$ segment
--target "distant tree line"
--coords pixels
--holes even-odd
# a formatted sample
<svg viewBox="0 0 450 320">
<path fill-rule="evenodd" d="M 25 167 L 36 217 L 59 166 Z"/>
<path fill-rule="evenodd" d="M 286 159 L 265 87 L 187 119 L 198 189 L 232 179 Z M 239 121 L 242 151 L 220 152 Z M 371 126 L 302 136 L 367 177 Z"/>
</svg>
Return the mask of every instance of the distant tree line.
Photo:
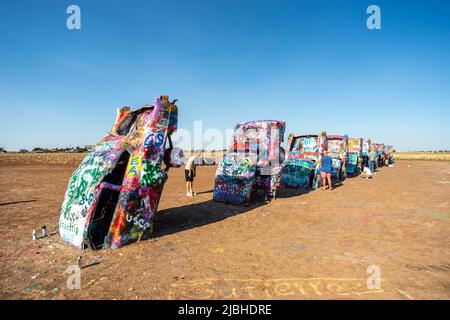
<svg viewBox="0 0 450 320">
<path fill-rule="evenodd" d="M 77 147 L 57 148 L 50 148 L 34 147 L 31 151 L 23 148 L 18 151 L 20 153 L 30 153 L 28 152 L 35 153 L 84 153 L 89 151 L 93 147 L 91 146 L 83 146 L 85 147 L 75 146 Z M 5 153 L 7 152 L 4 147 L 0 147 L 0 153 Z"/>
<path fill-rule="evenodd" d="M 17 152 L 22 153 L 26 153 L 30 152 L 35 153 L 82 153 L 89 152 L 93 146 L 87 145 L 88 146 L 80 147 L 81 146 L 62 148 L 46 148 L 36 147 L 31 150 L 25 149 L 21 149 Z M 404 152 L 408 152 L 429 153 L 449 153 L 450 150 L 428 150 L 430 151 L 422 150 L 417 151 L 401 151 Z M 203 152 L 226 152 L 226 148 L 222 150 L 200 150 Z M 4 147 L 0 147 L 0 153 L 5 153 L 8 151 Z M 197 150 L 185 150 L 188 152 L 194 153 Z M 394 152 L 398 152 L 395 149 Z"/>
<path fill-rule="evenodd" d="M 402 152 L 419 153 L 449 153 L 450 151 L 450 150 L 427 150 L 429 151 L 425 150 L 421 150 L 417 151 L 397 151 L 401 153 Z M 397 152 L 395 149 L 394 152 Z"/>
</svg>

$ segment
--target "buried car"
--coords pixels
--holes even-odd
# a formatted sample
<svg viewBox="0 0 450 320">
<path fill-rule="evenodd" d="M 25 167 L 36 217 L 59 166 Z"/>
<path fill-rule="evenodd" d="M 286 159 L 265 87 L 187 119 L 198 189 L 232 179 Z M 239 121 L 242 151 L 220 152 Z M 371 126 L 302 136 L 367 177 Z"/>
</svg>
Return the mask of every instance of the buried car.
<svg viewBox="0 0 450 320">
<path fill-rule="evenodd" d="M 241 123 L 236 125 L 232 140 L 232 144 L 217 169 L 215 177 L 215 181 L 213 197 L 215 201 L 237 204 L 248 204 L 251 196 L 255 195 L 258 191 L 262 192 L 265 200 L 269 200 L 275 198 L 277 188 L 281 172 L 281 164 L 284 159 L 284 149 L 280 147 L 283 140 L 285 127 L 285 122 L 281 120 L 263 120 Z"/>
<path fill-rule="evenodd" d="M 364 156 L 368 156 L 369 152 L 370 154 L 371 148 L 371 140 L 369 139 L 363 139 L 362 148 L 362 155 Z"/>
<path fill-rule="evenodd" d="M 358 175 L 360 172 L 362 158 L 363 148 L 363 139 L 361 138 L 349 138 L 347 143 L 348 147 L 347 164 L 347 175 Z"/>
<path fill-rule="evenodd" d="M 387 162 L 387 165 L 390 165 L 394 163 L 395 162 L 394 155 L 394 149 L 392 145 L 387 145 L 385 149 Z"/>
<path fill-rule="evenodd" d="M 348 138 L 345 134 L 344 136 L 340 135 L 327 135 L 328 149 L 328 153 L 332 160 L 332 174 L 331 172 L 332 178 L 339 180 L 345 179 L 347 175 L 347 144 Z"/>
<path fill-rule="evenodd" d="M 363 139 L 362 141 L 361 160 L 361 166 L 360 170 L 363 171 L 364 169 L 364 167 L 369 167 L 369 154 L 371 150 L 371 140 L 369 139 Z"/>
<path fill-rule="evenodd" d="M 295 136 L 292 132 L 288 138 L 287 147 L 288 152 L 283 165 L 281 179 L 281 187 L 288 188 L 317 189 L 320 182 L 320 170 L 319 161 L 323 151 L 327 149 L 327 137 L 325 131 L 316 135 L 305 135 Z"/>
<path fill-rule="evenodd" d="M 382 160 L 384 156 L 384 144 L 380 143 L 372 143 L 371 146 L 374 151 L 375 151 L 376 155 L 375 167 L 378 168 L 384 165 Z"/>
<path fill-rule="evenodd" d="M 111 132 L 102 139 L 82 161 L 70 179 L 62 206 L 59 222 L 59 231 L 62 239 L 81 249 L 89 247 L 93 249 L 118 248 L 133 242 L 149 238 L 152 234 L 154 217 L 159 203 L 161 192 L 166 181 L 169 167 L 180 167 L 184 162 L 183 151 L 178 148 L 173 148 L 170 136 L 177 128 L 177 107 L 174 101 L 170 103 L 167 95 L 155 99 L 153 106 L 145 106 L 134 111 L 127 107 L 117 109 L 117 116 Z M 163 162 L 166 168 L 161 168 Z"/>
</svg>

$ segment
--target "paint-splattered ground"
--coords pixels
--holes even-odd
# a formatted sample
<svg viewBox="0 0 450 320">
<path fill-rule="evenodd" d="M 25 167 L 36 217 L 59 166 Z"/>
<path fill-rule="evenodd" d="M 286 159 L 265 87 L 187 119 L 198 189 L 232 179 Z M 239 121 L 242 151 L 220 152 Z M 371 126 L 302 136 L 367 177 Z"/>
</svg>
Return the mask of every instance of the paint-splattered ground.
<svg viewBox="0 0 450 320">
<path fill-rule="evenodd" d="M 270 204 L 256 203 L 248 208 L 215 203 L 211 200 L 215 167 L 200 167 L 195 185 L 198 195 L 193 198 L 184 197 L 183 169 L 172 170 L 161 201 L 154 238 L 117 250 L 80 252 L 62 243 L 57 234 L 35 241 L 31 240 L 32 229 L 46 224 L 50 234 L 56 232 L 60 207 L 69 177 L 75 167 L 29 166 L 0 166 L 0 299 L 164 299 L 193 298 L 356 299 L 450 299 L 450 162 L 400 161 L 392 168 L 382 168 L 374 180 L 366 180 L 359 177 L 348 179 L 331 193 L 320 190 L 299 195 L 294 192 L 280 192 L 280 198 Z M 94 264 L 81 270 L 81 290 L 67 290 L 67 266 L 75 264 L 77 255 L 82 255 L 83 264 Z M 381 272 L 381 289 L 367 287 L 368 266 L 378 266 Z"/>
</svg>

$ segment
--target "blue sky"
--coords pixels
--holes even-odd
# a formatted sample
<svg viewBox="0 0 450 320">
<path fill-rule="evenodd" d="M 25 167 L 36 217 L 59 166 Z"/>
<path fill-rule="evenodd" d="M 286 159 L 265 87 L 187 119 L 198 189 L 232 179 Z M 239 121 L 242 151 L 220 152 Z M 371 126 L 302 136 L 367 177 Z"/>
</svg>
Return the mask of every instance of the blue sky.
<svg viewBox="0 0 450 320">
<path fill-rule="evenodd" d="M 97 143 L 107 132 L 114 121 L 116 108 L 123 105 L 138 107 L 151 102 L 155 96 L 166 94 L 179 99 L 179 126 L 192 131 L 195 120 L 203 120 L 203 129 L 216 128 L 223 131 L 238 122 L 262 119 L 284 119 L 287 123 L 287 132 L 308 133 L 325 130 L 329 133 L 366 137 L 396 146 L 398 150 L 450 149 L 450 1 L 373 1 L 355 0 L 315 1 L 252 0 L 76 1 L 14 1 L 0 1 L 0 145 L 12 151 L 20 148 L 73 146 Z M 67 30 L 66 25 L 66 9 L 71 3 L 81 7 L 81 30 Z M 367 6 L 377 4 L 381 9 L 382 30 L 370 30 L 366 28 Z"/>
</svg>

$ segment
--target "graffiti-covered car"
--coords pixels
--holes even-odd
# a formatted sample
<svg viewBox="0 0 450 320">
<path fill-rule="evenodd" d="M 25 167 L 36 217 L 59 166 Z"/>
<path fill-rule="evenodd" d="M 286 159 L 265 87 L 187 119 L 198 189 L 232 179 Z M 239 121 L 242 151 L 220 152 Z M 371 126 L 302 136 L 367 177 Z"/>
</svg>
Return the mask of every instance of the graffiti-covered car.
<svg viewBox="0 0 450 320">
<path fill-rule="evenodd" d="M 317 189 L 320 182 L 320 168 L 319 161 L 323 151 L 327 149 L 327 137 L 325 132 L 313 135 L 305 135 L 295 136 L 292 132 L 288 139 L 286 148 L 287 152 L 286 158 L 283 164 L 281 180 L 281 187 L 286 188 Z"/>
<path fill-rule="evenodd" d="M 251 197 L 261 190 L 266 201 L 275 198 L 276 192 L 280 177 L 281 171 L 281 164 L 284 159 L 284 149 L 280 146 L 283 140 L 285 127 L 285 122 L 281 120 L 262 120 L 242 123 L 236 125 L 231 144 L 216 171 L 213 197 L 215 201 L 236 204 L 248 204 Z"/>
<path fill-rule="evenodd" d="M 370 153 L 371 145 L 371 140 L 369 139 L 363 139 L 362 148 L 362 155 L 365 156 L 363 155 L 368 155 Z"/>
<path fill-rule="evenodd" d="M 394 155 L 394 149 L 392 145 L 390 145 L 385 147 L 385 151 L 387 155 L 387 164 L 393 164 L 395 162 Z"/>
<path fill-rule="evenodd" d="M 380 143 L 375 143 L 374 141 L 371 145 L 372 148 L 375 152 L 377 157 L 375 162 L 376 168 L 383 166 L 384 148 L 384 144 Z"/>
<path fill-rule="evenodd" d="M 363 139 L 361 138 L 348 138 L 347 147 L 348 151 L 347 156 L 347 175 L 357 175 L 360 173 L 362 157 L 363 153 Z"/>
<path fill-rule="evenodd" d="M 167 179 L 169 167 L 180 167 L 184 160 L 182 149 L 172 148 L 171 135 L 177 128 L 177 107 L 174 102 L 170 102 L 167 95 L 155 99 L 153 107 L 148 105 L 134 111 L 128 107 L 118 108 L 116 119 L 111 132 L 102 139 L 82 161 L 71 177 L 62 206 L 59 222 L 59 232 L 63 240 L 81 249 L 89 247 L 93 249 L 118 248 L 133 242 L 150 238 L 153 228 L 153 221 L 159 202 L 163 187 Z"/>
<path fill-rule="evenodd" d="M 371 148 L 371 140 L 369 139 L 363 139 L 362 141 L 361 160 L 361 166 L 360 171 L 364 170 L 364 167 L 369 167 L 369 155 Z"/>
<path fill-rule="evenodd" d="M 340 180 L 341 179 L 345 179 L 347 175 L 347 142 L 348 138 L 345 134 L 344 136 L 340 135 L 328 135 L 327 137 L 328 149 L 328 153 L 332 160 L 332 178 Z"/>
</svg>

